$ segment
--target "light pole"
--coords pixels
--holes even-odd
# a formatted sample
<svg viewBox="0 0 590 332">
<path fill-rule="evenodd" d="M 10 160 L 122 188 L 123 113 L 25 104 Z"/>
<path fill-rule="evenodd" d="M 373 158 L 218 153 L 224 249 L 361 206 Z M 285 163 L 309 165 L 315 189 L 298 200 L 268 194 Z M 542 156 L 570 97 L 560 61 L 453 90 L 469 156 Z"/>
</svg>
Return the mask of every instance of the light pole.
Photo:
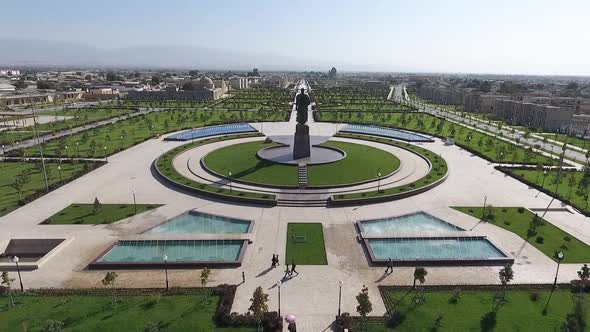
<svg viewBox="0 0 590 332">
<path fill-rule="evenodd" d="M 65 147 L 66 153 L 67 158 L 69 158 L 68 148 L 67 144 Z"/>
<path fill-rule="evenodd" d="M 21 276 L 19 264 L 19 258 L 18 256 L 14 256 L 12 260 L 16 265 L 18 275 L 19 279 L 20 287 L 22 293 L 24 290 L 24 289 Z"/>
<path fill-rule="evenodd" d="M 61 165 L 58 165 L 57 168 L 58 169 L 60 182 L 62 181 Z"/>
<path fill-rule="evenodd" d="M 134 189 L 132 192 L 133 197 L 134 209 L 134 215 L 137 214 L 136 198 L 136 194 Z"/>
<path fill-rule="evenodd" d="M 378 193 L 380 193 L 380 185 L 381 177 L 381 173 L 379 170 L 378 175 Z"/>
<path fill-rule="evenodd" d="M 229 182 L 230 194 L 232 191 L 232 173 L 233 172 L 229 171 Z"/>
<path fill-rule="evenodd" d="M 545 306 L 545 307 L 542 312 L 544 316 L 545 315 L 547 314 L 547 309 L 553 293 L 556 287 L 557 280 L 559 271 L 560 264 L 562 260 L 564 257 L 564 253 L 561 251 L 557 253 L 557 257 L 558 261 L 554 282 L 551 289 L 550 295 Z"/>
<path fill-rule="evenodd" d="M 122 135 L 120 136 L 121 142 L 120 140 L 121 144 L 120 148 L 122 151 L 123 147 L 123 136 Z"/>
<path fill-rule="evenodd" d="M 342 288 L 343 282 L 341 281 L 339 281 L 339 294 L 338 311 L 338 317 L 341 316 L 341 302 L 342 292 Z"/>
<path fill-rule="evenodd" d="M 106 152 L 107 148 L 108 147 L 104 146 L 104 157 L 106 162 L 108 162 L 107 151 Z"/>
<path fill-rule="evenodd" d="M 487 200 L 487 195 L 485 195 L 484 198 L 484 202 L 483 206 L 482 215 L 481 219 L 484 220 L 485 216 L 485 211 Z"/>
<path fill-rule="evenodd" d="M 165 270 L 165 275 L 166 287 L 166 291 L 170 290 L 169 289 L 168 272 L 167 266 L 167 262 L 168 258 L 166 254 L 164 254 L 162 258 L 163 258 Z"/>
<path fill-rule="evenodd" d="M 80 157 L 79 146 L 79 142 L 76 142 L 76 147 L 78 159 Z"/>
<path fill-rule="evenodd" d="M 548 173 L 547 170 L 544 170 L 544 174 L 542 184 L 542 186 L 540 187 L 544 188 L 544 185 L 546 177 Z"/>
<path fill-rule="evenodd" d="M 281 287 L 281 283 L 283 283 L 279 280 L 277 283 L 278 289 L 278 315 L 281 316 L 281 295 L 280 297 L 281 291 L 280 293 Z"/>
</svg>

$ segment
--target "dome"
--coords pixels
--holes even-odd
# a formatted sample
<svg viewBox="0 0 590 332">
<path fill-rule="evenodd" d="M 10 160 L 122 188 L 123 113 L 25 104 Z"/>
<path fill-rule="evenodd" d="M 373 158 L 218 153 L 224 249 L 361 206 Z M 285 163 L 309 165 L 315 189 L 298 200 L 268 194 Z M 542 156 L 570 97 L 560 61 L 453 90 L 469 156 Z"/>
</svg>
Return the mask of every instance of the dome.
<svg viewBox="0 0 590 332">
<path fill-rule="evenodd" d="M 212 80 L 210 78 L 206 77 L 201 77 L 196 83 L 197 88 L 213 90 L 214 88 L 214 84 Z"/>
</svg>

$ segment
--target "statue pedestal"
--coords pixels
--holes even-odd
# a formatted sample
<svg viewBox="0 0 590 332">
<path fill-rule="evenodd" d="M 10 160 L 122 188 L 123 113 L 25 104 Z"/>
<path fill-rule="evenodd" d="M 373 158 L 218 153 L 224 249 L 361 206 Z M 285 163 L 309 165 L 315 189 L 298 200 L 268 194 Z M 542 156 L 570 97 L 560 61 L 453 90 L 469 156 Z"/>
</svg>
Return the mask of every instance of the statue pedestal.
<svg viewBox="0 0 590 332">
<path fill-rule="evenodd" d="M 296 126 L 296 130 L 294 138 L 293 151 L 293 159 L 300 159 L 310 157 L 311 154 L 310 149 L 310 145 L 309 128 L 307 125 L 297 124 Z"/>
</svg>

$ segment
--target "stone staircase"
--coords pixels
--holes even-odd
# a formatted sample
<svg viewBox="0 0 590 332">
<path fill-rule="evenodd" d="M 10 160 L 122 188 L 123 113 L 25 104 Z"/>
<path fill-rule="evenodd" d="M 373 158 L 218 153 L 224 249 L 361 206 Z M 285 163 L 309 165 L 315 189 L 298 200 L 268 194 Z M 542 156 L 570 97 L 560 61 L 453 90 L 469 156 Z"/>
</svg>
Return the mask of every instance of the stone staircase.
<svg viewBox="0 0 590 332">
<path fill-rule="evenodd" d="M 299 164 L 298 169 L 298 184 L 299 188 L 304 189 L 306 188 L 308 183 L 307 170 L 307 165 L 305 164 Z"/>
<path fill-rule="evenodd" d="M 325 199 L 280 199 L 280 197 L 277 201 L 277 206 L 301 207 L 326 207 L 327 205 L 327 200 Z"/>
</svg>

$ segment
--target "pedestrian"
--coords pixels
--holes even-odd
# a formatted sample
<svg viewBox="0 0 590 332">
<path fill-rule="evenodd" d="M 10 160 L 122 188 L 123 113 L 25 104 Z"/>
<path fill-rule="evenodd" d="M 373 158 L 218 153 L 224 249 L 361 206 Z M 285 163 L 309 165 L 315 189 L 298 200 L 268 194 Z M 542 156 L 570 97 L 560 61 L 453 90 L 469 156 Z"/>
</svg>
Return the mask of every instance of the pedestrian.
<svg viewBox="0 0 590 332">
<path fill-rule="evenodd" d="M 389 258 L 387 267 L 385 271 L 385 274 L 392 273 L 393 271 L 393 262 L 391 258 Z"/>
<path fill-rule="evenodd" d="M 295 332 L 297 331 L 296 327 L 296 323 L 294 322 L 288 324 L 288 331 L 291 332 Z"/>
<path fill-rule="evenodd" d="M 279 266 L 280 265 L 279 256 L 277 253 L 276 258 L 276 265 Z"/>
<path fill-rule="evenodd" d="M 297 275 L 299 274 L 295 269 L 296 267 L 296 265 L 293 259 L 292 261 L 292 265 L 290 275 L 294 274 L 292 273 L 297 273 Z"/>
<path fill-rule="evenodd" d="M 243 270 L 242 272 L 242 276 L 243 282 L 241 283 L 245 283 L 245 274 Z"/>
<path fill-rule="evenodd" d="M 275 256 L 273 253 L 271 261 L 271 268 L 275 268 L 276 266 Z"/>
<path fill-rule="evenodd" d="M 289 266 L 290 265 L 286 264 L 285 274 L 283 278 L 284 279 L 286 279 L 289 274 L 290 277 L 290 271 Z"/>
</svg>

